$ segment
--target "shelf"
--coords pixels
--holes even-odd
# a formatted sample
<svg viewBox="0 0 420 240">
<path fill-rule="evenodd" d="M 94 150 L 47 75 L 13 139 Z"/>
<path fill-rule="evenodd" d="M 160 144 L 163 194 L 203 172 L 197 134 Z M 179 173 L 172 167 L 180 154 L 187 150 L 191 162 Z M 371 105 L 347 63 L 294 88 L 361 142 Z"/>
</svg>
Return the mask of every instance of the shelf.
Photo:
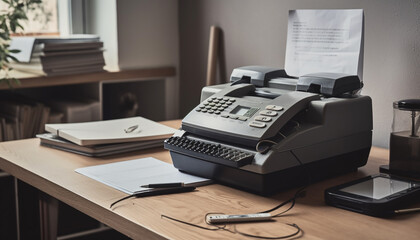
<svg viewBox="0 0 420 240">
<path fill-rule="evenodd" d="M 21 84 L 20 85 L 14 84 L 12 87 L 16 89 L 21 88 L 27 88 L 44 87 L 53 86 L 68 85 L 99 82 L 104 81 L 131 80 L 132 79 L 134 80 L 144 78 L 171 77 L 175 77 L 176 71 L 174 67 L 158 67 L 156 68 L 135 69 L 129 70 L 123 70 L 112 72 L 102 72 L 83 74 L 68 75 L 58 76 L 37 76 L 26 74 L 15 74 L 14 77 L 18 78 Z M 9 89 L 8 85 L 4 83 L 0 83 L 0 89 Z"/>
</svg>

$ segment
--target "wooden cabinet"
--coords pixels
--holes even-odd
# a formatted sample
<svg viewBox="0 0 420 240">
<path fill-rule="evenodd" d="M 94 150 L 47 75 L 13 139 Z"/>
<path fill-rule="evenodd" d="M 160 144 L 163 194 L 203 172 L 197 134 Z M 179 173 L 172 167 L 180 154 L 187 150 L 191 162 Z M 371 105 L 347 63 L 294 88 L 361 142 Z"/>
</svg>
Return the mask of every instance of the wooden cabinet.
<svg viewBox="0 0 420 240">
<path fill-rule="evenodd" d="M 177 96 L 173 93 L 176 72 L 174 67 L 160 67 L 156 68 L 125 70 L 114 72 L 104 72 L 58 76 L 50 77 L 29 75 L 21 72 L 16 72 L 13 77 L 19 78 L 20 84 L 18 85 L 14 84 L 12 90 L 5 84 L 0 84 L 0 96 L 3 100 L 9 98 L 4 96 L 14 92 L 18 94 L 41 102 L 45 105 L 51 108 L 50 116 L 54 112 L 60 112 L 65 114 L 60 121 L 65 122 L 79 122 L 106 119 L 111 119 L 135 116 L 140 116 L 154 120 L 160 121 L 179 117 L 174 109 L 177 109 Z M 18 131 L 20 137 L 16 137 L 11 139 L 19 139 L 24 135 L 19 132 L 25 132 L 25 126 L 22 131 Z M 42 122 L 39 126 L 43 126 Z"/>
</svg>

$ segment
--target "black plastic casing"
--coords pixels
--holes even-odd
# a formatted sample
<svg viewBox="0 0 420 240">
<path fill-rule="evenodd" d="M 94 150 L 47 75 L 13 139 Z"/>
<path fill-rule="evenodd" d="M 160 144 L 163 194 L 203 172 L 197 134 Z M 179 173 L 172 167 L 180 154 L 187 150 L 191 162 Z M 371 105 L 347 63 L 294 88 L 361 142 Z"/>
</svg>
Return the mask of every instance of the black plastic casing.
<svg viewBox="0 0 420 240">
<path fill-rule="evenodd" d="M 377 217 L 390 217 L 395 215 L 395 210 L 404 209 L 410 204 L 419 201 L 420 193 L 420 182 L 413 181 L 384 174 L 378 174 L 353 181 L 327 189 L 325 191 L 325 196 L 324 194 L 326 204 L 355 212 Z M 339 190 L 377 177 L 383 177 L 414 184 L 416 185 L 406 190 L 401 191 L 381 199 L 375 199 L 353 194 Z"/>
</svg>

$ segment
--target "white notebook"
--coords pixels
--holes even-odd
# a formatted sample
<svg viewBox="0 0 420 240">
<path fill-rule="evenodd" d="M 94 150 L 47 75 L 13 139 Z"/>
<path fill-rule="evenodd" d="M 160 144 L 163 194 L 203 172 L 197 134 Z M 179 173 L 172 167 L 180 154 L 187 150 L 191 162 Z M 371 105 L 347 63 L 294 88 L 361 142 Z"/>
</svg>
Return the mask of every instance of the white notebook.
<svg viewBox="0 0 420 240">
<path fill-rule="evenodd" d="M 140 191 L 149 189 L 140 187 L 142 185 L 165 183 L 173 183 L 182 182 L 186 186 L 200 186 L 208 184 L 212 182 L 210 179 L 200 177 L 187 174 L 181 172 L 172 165 L 151 157 L 125 161 L 80 168 L 74 170 L 77 172 L 107 185 L 128 194 L 133 194 Z"/>
<path fill-rule="evenodd" d="M 114 143 L 140 141 L 144 141 L 160 139 L 166 139 L 175 133 L 176 129 L 168 127 L 164 125 L 142 117 L 134 117 L 130 118 L 111 120 L 77 123 L 51 124 L 45 124 L 45 130 L 56 135 L 74 143 L 82 146 Z"/>
</svg>

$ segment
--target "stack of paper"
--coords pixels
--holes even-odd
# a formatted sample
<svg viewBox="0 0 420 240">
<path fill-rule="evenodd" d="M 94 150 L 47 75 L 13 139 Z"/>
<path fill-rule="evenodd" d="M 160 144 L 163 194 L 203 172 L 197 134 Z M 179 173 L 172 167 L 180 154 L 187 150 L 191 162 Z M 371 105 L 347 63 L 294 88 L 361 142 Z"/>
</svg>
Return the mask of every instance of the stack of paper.
<svg viewBox="0 0 420 240">
<path fill-rule="evenodd" d="M 90 156 L 102 156 L 160 146 L 162 146 L 164 140 L 174 134 L 176 130 L 148 119 L 140 117 L 127 118 L 112 120 L 77 123 L 51 124 L 45 124 L 45 130 L 51 133 L 37 135 L 41 140 L 41 145 Z"/>
<path fill-rule="evenodd" d="M 22 51 L 14 55 L 20 62 L 10 64 L 14 69 L 26 72 L 51 76 L 83 73 L 104 71 L 103 68 L 105 64 L 103 54 L 103 42 L 99 41 L 98 37 L 94 35 L 73 35 L 65 37 L 16 37 L 12 38 L 10 48 Z"/>
</svg>

